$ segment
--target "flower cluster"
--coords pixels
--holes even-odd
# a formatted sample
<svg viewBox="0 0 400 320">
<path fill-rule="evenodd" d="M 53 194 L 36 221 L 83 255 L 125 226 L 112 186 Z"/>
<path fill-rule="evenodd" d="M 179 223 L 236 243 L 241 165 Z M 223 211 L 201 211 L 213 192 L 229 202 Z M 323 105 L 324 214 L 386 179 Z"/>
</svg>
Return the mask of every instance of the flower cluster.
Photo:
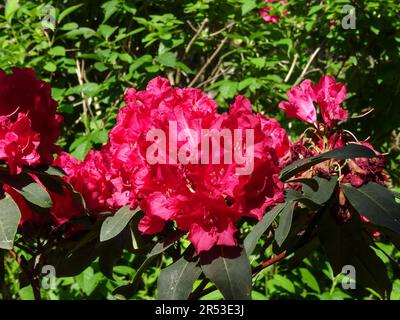
<svg viewBox="0 0 400 320">
<path fill-rule="evenodd" d="M 288 118 L 295 118 L 315 126 L 307 129 L 296 142 L 291 145 L 291 161 L 314 156 L 351 143 L 361 144 L 375 151 L 378 157 L 374 158 L 357 158 L 339 162 L 335 160 L 326 161 L 314 166 L 309 170 L 300 175 L 307 178 L 318 176 L 328 178 L 333 175 L 337 175 L 342 183 L 350 183 L 355 187 L 359 187 L 369 182 L 375 182 L 383 186 L 388 177 L 384 172 L 385 166 L 383 157 L 366 141 L 359 141 L 353 134 L 346 130 L 342 131 L 333 129 L 336 123 L 348 119 L 348 112 L 341 107 L 346 95 L 346 87 L 340 83 L 336 83 L 334 78 L 324 75 L 318 83 L 313 83 L 309 80 L 304 80 L 301 84 L 290 89 L 287 94 L 289 101 L 282 101 L 278 106 L 286 112 Z M 332 211 L 339 223 L 343 223 L 353 218 L 352 209 L 340 188 L 336 205 Z M 318 104 L 323 123 L 317 123 L 317 111 L 314 104 Z"/>
<path fill-rule="evenodd" d="M 263 7 L 262 7 L 260 11 L 260 14 L 264 21 L 268 23 L 277 23 L 281 18 L 281 16 L 276 14 L 271 14 L 272 11 L 274 11 L 274 7 L 270 5 L 268 5 Z M 264 0 L 265 5 L 266 4 L 270 4 L 279 1 L 277 0 Z M 280 0 L 280 5 L 286 5 L 288 1 L 284 0 Z M 283 13 L 284 17 L 287 13 L 289 11 L 286 9 L 284 9 Z"/>
<path fill-rule="evenodd" d="M 139 205 L 145 215 L 138 227 L 143 234 L 153 234 L 161 232 L 168 221 L 173 221 L 179 229 L 189 233 L 188 238 L 198 252 L 207 251 L 216 245 L 237 246 L 235 223 L 241 218 L 248 216 L 260 219 L 267 208 L 283 200 L 283 185 L 277 178 L 290 146 L 286 133 L 275 120 L 253 113 L 250 102 L 245 97 L 237 96 L 228 113 L 217 114 L 217 104 L 198 89 L 186 88 L 173 88 L 167 79 L 158 77 L 149 82 L 145 91 L 128 90 L 125 97 L 126 105 L 119 112 L 116 126 L 110 131 L 110 141 L 102 150 L 89 153 L 85 160 L 80 163 L 64 154 L 56 162 L 67 172 L 72 185 L 83 194 L 90 208 L 97 211 L 108 210 L 114 211 L 119 207 L 128 203 L 133 207 Z M 199 137 L 204 131 L 228 134 L 218 142 L 233 136 L 238 139 L 231 144 L 217 144 L 217 149 L 211 144 L 205 147 Z M 225 154 L 241 154 L 241 161 L 225 161 Z M 245 174 L 236 173 L 248 165 L 252 170 Z M 249 143 L 246 129 L 251 131 L 253 139 Z M 151 156 L 160 162 L 149 161 L 149 150 L 153 150 Z M 154 130 L 163 134 L 151 139 Z M 216 154 L 221 161 L 211 161 Z M 163 135 L 168 144 L 163 144 Z"/>
<path fill-rule="evenodd" d="M 60 125 L 62 121 L 62 116 L 56 113 L 57 104 L 51 97 L 51 89 L 48 84 L 37 79 L 34 70 L 25 68 L 12 68 L 12 74 L 7 74 L 0 69 L 0 159 L 6 163 L 11 175 L 20 174 L 24 166 L 51 165 L 53 161 L 53 154 L 59 152 L 59 148 L 54 144 L 60 133 Z M 83 210 L 82 206 L 73 199 L 71 191 L 64 185 L 58 193 L 46 188 L 35 174 L 30 173 L 25 179 L 25 183 L 37 182 L 49 193 L 54 206 L 50 209 L 49 215 L 38 213 L 34 206 L 28 204 L 22 195 L 18 192 L 18 188 L 9 184 L 6 180 L 1 188 L 10 195 L 19 207 L 21 214 L 20 226 L 27 223 L 40 224 L 47 223 L 61 225 L 73 218 L 79 216 Z"/>
<path fill-rule="evenodd" d="M 0 70 L 0 160 L 4 160 L 8 165 L 11 173 L 14 174 L 20 173 L 23 165 L 32 166 L 40 164 L 51 164 L 53 160 L 53 153 L 58 151 L 55 142 L 59 136 L 60 132 L 60 125 L 62 121 L 62 116 L 56 113 L 57 104 L 51 97 L 51 89 L 49 85 L 44 82 L 37 79 L 33 70 L 24 68 L 12 68 L 12 74 L 8 75 L 4 71 Z"/>
<path fill-rule="evenodd" d="M 310 124 L 316 123 L 317 119 L 317 114 L 314 103 L 317 103 L 324 123 L 329 127 L 333 127 L 336 122 L 344 120 L 348 118 L 348 112 L 341 107 L 341 105 L 346 96 L 346 87 L 340 83 L 336 83 L 335 79 L 329 76 L 325 75 L 320 79 L 319 83 L 313 83 L 309 80 L 304 80 L 301 84 L 290 89 L 287 94 L 289 101 L 284 101 L 279 104 L 279 108 L 283 109 L 289 118 L 295 118 L 306 122 Z"/>
</svg>

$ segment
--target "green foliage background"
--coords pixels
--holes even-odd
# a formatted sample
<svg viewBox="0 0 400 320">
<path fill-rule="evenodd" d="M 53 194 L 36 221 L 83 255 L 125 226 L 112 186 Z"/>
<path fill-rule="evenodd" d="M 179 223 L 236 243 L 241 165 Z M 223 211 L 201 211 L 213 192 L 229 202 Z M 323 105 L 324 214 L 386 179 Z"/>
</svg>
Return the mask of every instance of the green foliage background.
<svg viewBox="0 0 400 320">
<path fill-rule="evenodd" d="M 266 24 L 258 14 L 262 1 L 250 0 L 212 0 L 76 1 L 24 1 L 8 0 L 5 5 L 0 5 L 0 68 L 7 70 L 13 66 L 33 67 L 41 78 L 52 83 L 54 98 L 59 102 L 59 111 L 65 118 L 60 146 L 82 160 L 90 148 L 100 146 L 106 142 L 108 130 L 113 126 L 118 109 L 123 103 L 121 98 L 127 87 L 143 89 L 149 80 L 159 75 L 169 78 L 174 85 L 199 87 L 215 97 L 222 108 L 226 108 L 238 93 L 250 98 L 255 110 L 277 118 L 288 130 L 293 140 L 305 129 L 300 123 L 288 120 L 277 107 L 289 88 L 306 78 L 316 81 L 324 73 L 330 74 L 346 84 L 349 94 L 346 105 L 352 115 L 362 114 L 374 106 L 375 112 L 364 118 L 351 120 L 347 125 L 361 140 L 369 137 L 376 148 L 386 153 L 392 188 L 398 188 L 400 179 L 398 165 L 400 158 L 400 115 L 399 111 L 400 91 L 400 3 L 395 0 L 288 0 L 288 15 L 275 24 Z M 346 291 L 340 289 L 340 279 L 334 279 L 323 253 L 315 253 L 292 270 L 287 264 L 267 269 L 256 278 L 253 299 L 285 299 L 294 298 L 317 299 L 376 298 L 375 293 L 362 289 Z M 126 254 L 114 271 L 113 280 L 100 274 L 97 262 L 77 277 L 57 279 L 57 289 L 41 292 L 47 299 L 105 298 L 114 299 L 110 292 L 130 278 L 142 261 L 141 257 Z M 6 270 L 8 276 L 6 284 L 2 284 L 4 298 L 32 299 L 31 287 L 20 288 L 16 262 L 7 259 Z M 152 299 L 156 296 L 155 287 L 160 268 L 171 262 L 160 260 L 146 272 L 136 298 Z M 391 273 L 394 283 L 392 299 L 400 299 L 399 271 L 393 261 L 399 261 L 400 255 L 396 249 L 381 242 L 381 248 L 392 260 L 382 254 L 382 259 L 393 268 Z M 345 4 L 356 7 L 356 29 L 343 29 L 340 22 L 349 12 L 341 12 Z M 254 252 L 257 257 L 267 257 L 271 255 L 260 247 Z M 281 14 L 284 8 L 278 4 L 273 4 L 275 14 Z M 215 291 L 205 298 L 218 299 L 222 296 Z M 56 24 L 54 29 L 48 14 L 54 15 Z"/>
</svg>

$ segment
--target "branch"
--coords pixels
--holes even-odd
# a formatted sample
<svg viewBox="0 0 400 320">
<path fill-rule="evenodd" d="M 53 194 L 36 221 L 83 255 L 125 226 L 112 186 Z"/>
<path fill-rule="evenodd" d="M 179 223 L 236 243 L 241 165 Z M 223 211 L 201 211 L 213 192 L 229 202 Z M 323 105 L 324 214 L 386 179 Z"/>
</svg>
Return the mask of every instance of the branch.
<svg viewBox="0 0 400 320">
<path fill-rule="evenodd" d="M 254 276 L 264 269 L 278 262 L 284 258 L 286 257 L 286 251 L 283 251 L 283 252 L 275 256 L 264 262 L 260 265 L 254 269 L 253 273 L 253 277 Z"/>
<path fill-rule="evenodd" d="M 233 21 L 221 29 L 215 32 L 210 34 L 209 37 L 212 37 L 217 35 L 221 33 L 227 29 L 228 29 L 234 26 L 236 23 L 237 22 Z"/>
<path fill-rule="evenodd" d="M 208 66 L 214 59 L 220 51 L 224 45 L 228 38 L 226 36 L 221 42 L 214 52 L 206 62 L 194 78 L 191 82 L 190 81 L 189 87 L 191 87 L 196 83 L 199 78 L 204 72 Z"/>
<path fill-rule="evenodd" d="M 294 84 L 295 85 L 297 85 L 303 78 L 307 72 L 307 71 L 311 64 L 313 60 L 314 60 L 321 48 L 319 46 L 313 53 L 310 57 L 306 65 L 301 74 L 296 80 Z"/>
<path fill-rule="evenodd" d="M 289 80 L 292 74 L 297 61 L 299 55 L 296 53 L 293 60 L 290 68 L 289 71 L 284 80 L 285 83 Z"/>
<path fill-rule="evenodd" d="M 192 46 L 200 34 L 203 30 L 205 26 L 208 21 L 208 18 L 205 18 L 201 24 L 199 28 L 196 32 L 195 34 L 190 41 L 185 50 L 186 55 L 190 50 Z"/>
</svg>

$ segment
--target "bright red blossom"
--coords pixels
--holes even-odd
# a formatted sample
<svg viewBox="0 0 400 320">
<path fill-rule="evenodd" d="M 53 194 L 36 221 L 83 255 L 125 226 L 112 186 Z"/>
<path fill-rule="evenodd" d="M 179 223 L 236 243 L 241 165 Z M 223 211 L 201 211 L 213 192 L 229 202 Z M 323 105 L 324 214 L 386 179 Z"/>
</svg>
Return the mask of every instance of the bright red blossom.
<svg viewBox="0 0 400 320">
<path fill-rule="evenodd" d="M 22 149 L 24 154 L 29 151 L 37 153 L 39 157 L 31 155 L 29 161 L 13 165 L 19 171 L 20 164 L 33 165 L 40 163 L 43 164 L 51 164 L 53 160 L 53 153 L 60 151 L 55 143 L 60 133 L 60 125 L 62 121 L 62 116 L 56 113 L 57 108 L 57 104 L 51 97 L 51 89 L 49 85 L 44 82 L 37 79 L 35 73 L 32 69 L 22 68 L 11 68 L 13 73 L 8 75 L 4 71 L 0 70 L 0 115 L 8 118 L 1 121 L 3 126 L 6 121 L 9 127 L 11 122 L 24 122 L 24 129 L 28 132 L 25 134 L 14 132 L 19 136 L 24 136 L 24 138 L 19 138 L 17 143 L 10 147 L 15 154 L 21 153 Z M 18 144 L 29 137 L 31 143 L 25 148 L 17 149 Z M 9 136 L 5 140 L 16 139 Z M 10 159 L 9 163 L 16 162 Z M 32 132 L 37 133 L 36 137 Z M 8 158 L 1 158 L 8 161 Z M 15 128 L 10 127 L 12 131 Z"/>
<path fill-rule="evenodd" d="M 319 107 L 323 122 L 329 127 L 333 127 L 336 123 L 336 122 L 346 120 L 349 113 L 340 106 L 346 97 L 346 89 L 344 85 L 340 83 L 336 83 L 335 79 L 327 75 L 321 77 L 319 82 L 314 84 L 309 80 L 304 80 L 299 86 L 295 86 L 287 92 L 289 102 L 283 101 L 279 104 L 279 108 L 283 109 L 289 118 L 295 118 L 310 124 L 315 123 L 317 120 L 316 110 L 314 104 L 315 102 Z"/>
<path fill-rule="evenodd" d="M 298 119 L 306 122 L 310 124 L 315 123 L 317 119 L 316 110 L 313 103 L 313 94 L 310 80 L 304 80 L 301 84 L 290 89 L 287 93 L 288 98 L 289 102 L 283 101 L 279 104 L 279 108 L 285 111 L 288 117 Z"/>
<path fill-rule="evenodd" d="M 140 199 L 139 204 L 145 215 L 138 227 L 144 234 L 153 234 L 162 231 L 167 221 L 175 221 L 179 229 L 189 232 L 189 238 L 198 252 L 206 251 L 217 245 L 233 246 L 237 244 L 234 234 L 236 230 L 234 223 L 244 216 L 252 216 L 260 219 L 267 208 L 283 200 L 283 186 L 278 179 L 280 158 L 288 152 L 289 142 L 286 133 L 277 122 L 260 115 L 253 114 L 249 101 L 243 97 L 237 97 L 229 113 L 217 114 L 217 104 L 198 89 L 190 89 L 172 88 L 167 79 L 157 78 L 149 83 L 145 91 L 128 90 L 125 99 L 127 104 L 119 113 L 116 126 L 111 132 L 110 136 L 114 162 L 123 173 L 130 172 L 129 184 L 132 188 L 130 197 Z M 199 142 L 190 138 L 186 141 L 182 141 L 168 131 L 171 121 L 175 121 L 177 125 L 177 132 L 189 128 L 198 134 L 203 129 L 228 129 L 232 131 L 237 128 L 254 130 L 254 170 L 248 175 L 235 175 L 238 164 L 211 164 L 181 163 L 171 164 L 169 154 L 165 153 L 169 164 L 149 164 L 146 159 L 146 153 L 152 142 L 146 141 L 146 135 L 152 128 L 162 129 L 166 134 L 167 141 L 176 142 L 178 151 L 183 146 L 189 146 L 191 150 L 199 149 Z M 199 151 L 198 159 L 202 156 Z"/>
<path fill-rule="evenodd" d="M 118 171 L 112 167 L 112 154 L 108 146 L 99 151 L 90 151 L 83 162 L 81 162 L 67 154 L 63 152 L 56 160 L 54 164 L 64 169 L 67 174 L 65 179 L 68 183 L 72 184 L 76 191 L 81 193 L 86 203 L 87 208 L 95 212 L 114 211 L 128 203 L 129 197 L 129 192 L 124 184 L 123 178 L 120 171 Z"/>
<path fill-rule="evenodd" d="M 281 18 L 281 16 L 272 14 L 271 13 L 274 9 L 274 7 L 269 5 L 270 6 L 263 7 L 261 8 L 260 13 L 261 17 L 263 18 L 265 22 L 270 23 L 277 23 Z M 277 0 L 265 0 L 264 3 L 273 3 L 279 1 Z M 282 5 L 286 5 L 287 3 L 287 1 L 285 0 L 281 0 L 280 4 Z M 287 13 L 288 11 L 286 8 L 283 12 L 284 17 Z"/>
<path fill-rule="evenodd" d="M 35 132 L 31 129 L 31 122 L 25 113 L 19 113 L 15 122 L 12 122 L 9 116 L 0 116 L 0 159 L 5 160 L 8 165 L 11 174 L 15 174 L 20 173 L 24 165 L 32 166 L 40 163 L 40 157 L 37 151 L 40 141 L 39 134 Z"/>
</svg>

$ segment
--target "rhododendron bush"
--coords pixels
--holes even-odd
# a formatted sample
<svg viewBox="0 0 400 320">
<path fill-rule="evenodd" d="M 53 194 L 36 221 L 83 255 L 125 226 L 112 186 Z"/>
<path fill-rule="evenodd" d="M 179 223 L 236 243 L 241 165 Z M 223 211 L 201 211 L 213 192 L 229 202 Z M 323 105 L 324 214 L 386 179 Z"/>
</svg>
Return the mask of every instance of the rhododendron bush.
<svg viewBox="0 0 400 320">
<path fill-rule="evenodd" d="M 0 247 L 13 253 L 20 262 L 22 274 L 21 283 L 31 285 L 36 298 L 40 299 L 40 277 L 43 266 L 52 266 L 58 277 L 79 275 L 98 258 L 101 273 L 112 279 L 114 267 L 126 251 L 143 258 L 142 266 L 124 284 L 112 292 L 116 297 L 131 298 L 138 289 L 141 276 L 154 261 L 165 259 L 169 261 L 158 276 L 158 299 L 198 299 L 218 288 L 225 299 L 251 299 L 252 279 L 270 265 L 278 262 L 297 265 L 318 247 L 323 249 L 335 275 L 340 274 L 345 266 L 353 266 L 357 272 L 357 284 L 372 290 L 384 299 L 390 294 L 391 284 L 384 264 L 377 254 L 375 239 L 385 237 L 397 243 L 400 232 L 400 207 L 395 194 L 385 187 L 389 178 L 385 171 L 385 156 L 376 151 L 369 142 L 360 140 L 346 128 L 346 123 L 352 120 L 351 108 L 345 109 L 346 86 L 328 75 L 323 75 L 317 83 L 305 80 L 287 92 L 287 98 L 278 105 L 290 117 L 310 125 L 295 141 L 290 141 L 287 133 L 275 119 L 254 112 L 250 101 L 245 96 L 236 96 L 227 111 L 219 111 L 217 103 L 200 89 L 175 87 L 165 78 L 157 77 L 149 81 L 145 90 L 127 89 L 124 97 L 125 105 L 119 109 L 115 124 L 110 130 L 108 142 L 97 150 L 90 150 L 81 162 L 56 145 L 62 123 L 48 84 L 38 79 L 32 69 L 13 68 L 10 75 L 0 70 L 0 148 L 2 196 L 0 202 Z M 260 245 L 271 250 L 269 259 L 262 262 L 254 251 Z M 14 247 L 25 253 L 18 258 Z"/>
</svg>

